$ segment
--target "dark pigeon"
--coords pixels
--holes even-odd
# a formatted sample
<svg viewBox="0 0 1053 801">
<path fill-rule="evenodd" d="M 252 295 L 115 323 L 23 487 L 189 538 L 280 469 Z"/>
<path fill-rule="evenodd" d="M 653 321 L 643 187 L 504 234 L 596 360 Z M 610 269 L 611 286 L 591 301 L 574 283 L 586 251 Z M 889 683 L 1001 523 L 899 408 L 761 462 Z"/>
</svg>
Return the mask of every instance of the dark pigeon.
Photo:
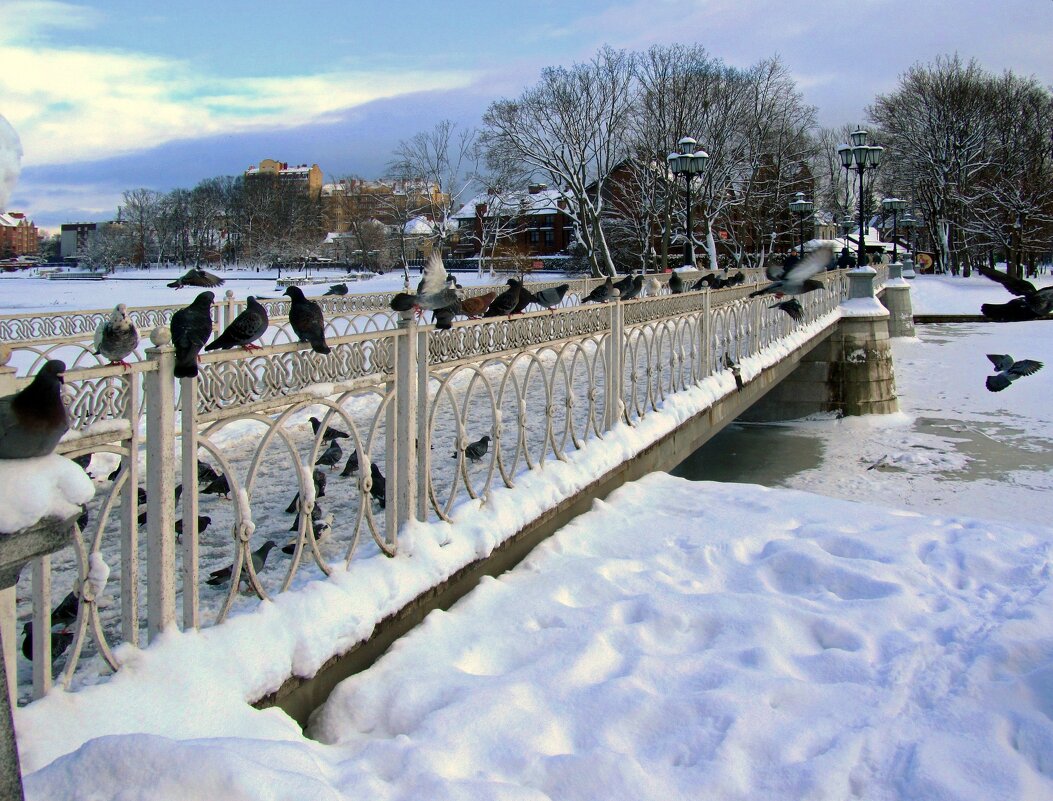
<svg viewBox="0 0 1053 801">
<path fill-rule="evenodd" d="M 167 284 L 168 287 L 179 289 L 185 286 L 193 286 L 211 288 L 221 286 L 225 281 L 218 276 L 199 268 L 193 268 L 175 281 Z"/>
<path fill-rule="evenodd" d="M 467 445 L 464 451 L 465 456 L 474 463 L 482 459 L 487 452 L 490 440 L 489 435 L 484 435 L 478 440 Z M 456 458 L 458 454 L 454 453 L 451 458 Z"/>
<path fill-rule="evenodd" d="M 569 284 L 565 283 L 557 286 L 544 289 L 534 294 L 534 302 L 543 308 L 553 311 L 561 304 L 569 288 Z"/>
<path fill-rule="evenodd" d="M 59 360 L 49 360 L 40 369 L 32 382 L 19 392 L 0 398 L 0 459 L 17 459 L 39 457 L 52 453 L 69 426 L 66 410 L 61 397 L 61 387 L 66 364 Z"/>
<path fill-rule="evenodd" d="M 316 543 L 321 541 L 332 532 L 332 525 L 335 519 L 332 513 L 323 516 L 312 511 L 311 520 L 311 524 L 314 532 L 314 536 Z M 291 555 L 295 553 L 296 548 L 299 538 L 295 538 L 280 549 L 284 554 Z M 299 526 L 299 517 L 297 519 L 292 530 L 297 530 Z"/>
<path fill-rule="evenodd" d="M 91 461 L 92 453 L 87 453 L 72 458 L 72 461 L 86 471 Z"/>
<path fill-rule="evenodd" d="M 107 476 L 107 480 L 111 482 L 116 480 L 120 473 L 122 465 L 122 462 L 119 461 L 117 467 Z"/>
<path fill-rule="evenodd" d="M 690 287 L 690 291 L 699 291 L 705 289 L 712 289 L 719 288 L 722 284 L 721 279 L 714 274 L 710 273 L 704 275 Z"/>
<path fill-rule="evenodd" d="M 307 299 L 300 288 L 295 286 L 290 286 L 283 293 L 291 298 L 291 303 L 289 313 L 289 322 L 299 341 L 310 343 L 313 351 L 322 354 L 327 354 L 332 351 L 325 341 L 325 327 L 323 314 L 321 308 L 317 302 Z"/>
<path fill-rule="evenodd" d="M 613 288 L 619 290 L 620 295 L 623 296 L 626 291 L 630 288 L 633 282 L 633 274 L 631 273 L 613 284 Z"/>
<path fill-rule="evenodd" d="M 199 491 L 204 494 L 214 494 L 222 496 L 229 500 L 229 496 L 230 490 L 229 483 L 225 475 L 218 474 L 216 478 L 212 480 Z"/>
<path fill-rule="evenodd" d="M 370 493 L 373 499 L 377 501 L 382 510 L 386 508 L 386 480 L 375 463 L 370 463 L 370 469 L 372 482 L 371 483 Z"/>
<path fill-rule="evenodd" d="M 100 323 L 95 332 L 94 339 L 95 353 L 109 360 L 110 364 L 120 364 L 126 367 L 130 366 L 123 360 L 135 350 L 139 342 L 139 334 L 136 328 L 129 318 L 126 305 L 122 303 L 116 306 L 110 317 Z"/>
<path fill-rule="evenodd" d="M 213 326 L 211 311 L 214 293 L 207 291 L 199 294 L 190 305 L 174 313 L 170 327 L 175 354 L 174 376 L 181 378 L 197 376 L 198 372 L 197 357 L 201 350 L 212 334 Z"/>
<path fill-rule="evenodd" d="M 89 524 L 90 515 L 87 506 L 82 504 L 81 507 L 82 511 L 76 522 L 79 530 L 83 532 Z"/>
<path fill-rule="evenodd" d="M 52 661 L 56 660 L 68 649 L 74 638 L 73 632 L 66 630 L 52 631 L 51 638 Z M 28 620 L 23 627 L 23 640 L 21 646 L 21 652 L 28 661 L 32 661 L 32 644 L 33 622 Z"/>
<path fill-rule="evenodd" d="M 607 302 L 611 297 L 613 293 L 613 284 L 612 280 L 609 276 L 604 283 L 599 285 L 592 290 L 586 297 L 582 299 L 582 303 L 595 302 Z"/>
<path fill-rule="evenodd" d="M 205 484 L 210 483 L 220 477 L 220 474 L 208 463 L 199 461 L 197 468 L 197 478 L 199 484 Z"/>
<path fill-rule="evenodd" d="M 312 522 L 316 522 L 321 519 L 324 513 L 322 510 L 321 504 L 316 503 L 311 512 L 311 518 Z M 298 528 L 300 523 L 301 513 L 297 511 L 292 525 L 288 531 L 296 531 Z"/>
<path fill-rule="evenodd" d="M 459 303 L 456 290 L 447 283 L 447 274 L 440 255 L 434 251 L 429 257 L 422 272 L 422 277 L 415 294 L 397 293 L 391 301 L 391 308 L 396 311 L 406 311 L 414 308 L 419 312 L 425 309 L 430 310 L 443 309 Z"/>
<path fill-rule="evenodd" d="M 511 278 L 506 281 L 508 288 L 497 296 L 491 303 L 483 315 L 484 318 L 489 318 L 503 316 L 510 316 L 517 308 L 522 287 L 522 283 L 518 279 Z"/>
<path fill-rule="evenodd" d="M 258 575 L 263 571 L 270 551 L 277 545 L 273 540 L 268 540 L 259 548 L 253 552 L 251 558 L 254 571 Z M 234 566 L 229 564 L 227 567 L 211 572 L 209 578 L 205 582 L 213 587 L 229 582 L 233 574 Z M 241 583 L 248 583 L 248 571 L 243 570 L 241 576 Z"/>
<path fill-rule="evenodd" d="M 433 323 L 438 330 L 447 330 L 452 328 L 452 324 L 457 314 L 461 313 L 461 309 L 460 302 L 447 307 L 433 310 Z"/>
<path fill-rule="evenodd" d="M 313 480 L 315 491 L 315 497 L 320 498 L 325 497 L 325 491 L 327 484 L 327 478 L 324 472 L 317 469 L 313 471 Z M 299 506 L 300 494 L 298 490 L 289 505 L 286 509 L 286 513 L 297 513 Z"/>
<path fill-rule="evenodd" d="M 685 289 L 683 279 L 675 270 L 671 272 L 668 284 L 671 294 L 679 294 L 683 293 Z"/>
<path fill-rule="evenodd" d="M 524 286 L 521 286 L 518 300 L 511 314 L 518 314 L 523 312 L 528 305 L 537 302 L 536 297 L 533 293 Z"/>
<path fill-rule="evenodd" d="M 804 315 L 803 305 L 795 298 L 789 298 L 791 299 L 780 302 L 768 307 L 769 308 L 779 308 L 787 314 L 796 322 L 802 322 Z"/>
<path fill-rule="evenodd" d="M 354 474 L 359 469 L 359 459 L 357 450 L 351 451 L 351 453 L 341 473 L 341 477 L 346 477 Z"/>
<path fill-rule="evenodd" d="M 323 443 L 330 442 L 339 438 L 349 438 L 349 434 L 337 428 L 331 426 L 327 426 L 322 438 Z M 313 432 L 317 435 L 319 429 L 321 425 L 321 421 L 316 417 L 312 416 L 309 419 Z"/>
<path fill-rule="evenodd" d="M 79 599 L 74 592 L 69 592 L 63 599 L 57 607 L 52 612 L 51 618 L 52 624 L 56 624 L 69 625 L 76 621 L 79 607 Z"/>
<path fill-rule="evenodd" d="M 979 265 L 977 269 L 982 275 L 1003 285 L 1009 292 L 1017 297 L 1005 304 L 981 304 L 981 313 L 987 318 L 996 322 L 1005 322 L 1026 321 L 1041 318 L 1053 312 L 1053 286 L 1038 289 L 1027 280 L 1012 277 L 1006 273 Z"/>
<path fill-rule="evenodd" d="M 986 386 L 989 391 L 994 392 L 1002 391 L 1014 381 L 1024 376 L 1030 375 L 1043 368 L 1043 363 L 1033 360 L 1014 361 L 1010 355 L 988 354 L 987 358 L 991 361 L 997 373 L 993 376 L 988 376 L 986 380 Z"/>
<path fill-rule="evenodd" d="M 247 306 L 218 337 L 205 347 L 206 351 L 239 347 L 249 350 L 258 349 L 258 346 L 252 344 L 264 334 L 269 324 L 267 310 L 252 296 L 248 296 L 247 301 Z"/>
<path fill-rule="evenodd" d="M 326 296 L 342 296 L 348 294 L 348 287 L 346 283 L 340 283 L 333 285 L 323 294 Z"/>
<path fill-rule="evenodd" d="M 627 288 L 621 291 L 620 300 L 628 300 L 636 298 L 641 292 L 643 285 L 643 275 L 636 275 Z"/>
<path fill-rule="evenodd" d="M 327 466 L 333 469 L 342 457 L 343 451 L 338 441 L 334 439 L 329 446 L 319 457 L 315 463 L 316 466 Z"/>
</svg>

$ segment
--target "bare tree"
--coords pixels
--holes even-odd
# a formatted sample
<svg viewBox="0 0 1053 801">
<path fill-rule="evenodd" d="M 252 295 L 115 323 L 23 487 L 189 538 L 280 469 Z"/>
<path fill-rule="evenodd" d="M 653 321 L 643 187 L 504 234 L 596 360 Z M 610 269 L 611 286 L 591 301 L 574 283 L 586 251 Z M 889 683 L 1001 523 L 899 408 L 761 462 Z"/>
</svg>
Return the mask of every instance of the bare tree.
<svg viewBox="0 0 1053 801">
<path fill-rule="evenodd" d="M 161 194 L 145 187 L 123 192 L 123 218 L 134 243 L 132 261 L 140 267 L 145 267 L 155 252 L 155 245 L 157 218 L 160 210 Z"/>
</svg>

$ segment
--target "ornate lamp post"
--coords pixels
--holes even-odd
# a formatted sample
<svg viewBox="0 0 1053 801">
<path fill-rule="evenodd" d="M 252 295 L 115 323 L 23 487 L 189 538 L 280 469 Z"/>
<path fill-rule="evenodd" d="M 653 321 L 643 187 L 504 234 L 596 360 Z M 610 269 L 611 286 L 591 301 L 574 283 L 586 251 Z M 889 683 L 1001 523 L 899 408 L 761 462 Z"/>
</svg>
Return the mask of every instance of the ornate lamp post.
<svg viewBox="0 0 1053 801">
<path fill-rule="evenodd" d="M 910 232 L 910 248 L 911 246 L 910 260 L 905 266 L 903 273 L 904 278 L 915 278 L 914 264 L 917 257 L 916 238 L 917 229 L 921 224 L 921 220 L 915 217 L 909 212 L 902 218 L 902 223 Z"/>
<path fill-rule="evenodd" d="M 799 233 L 800 249 L 799 254 L 802 259 L 804 255 L 803 247 L 804 241 L 803 220 L 806 215 L 811 213 L 813 209 L 813 202 L 804 199 L 804 192 L 797 192 L 794 199 L 789 204 L 789 210 L 799 216 Z"/>
<path fill-rule="evenodd" d="M 904 209 L 907 204 L 905 200 L 894 198 L 886 198 L 882 200 L 882 207 L 887 211 L 891 211 L 893 216 L 893 262 L 898 262 L 898 234 L 897 221 L 898 213 Z"/>
<path fill-rule="evenodd" d="M 686 226 L 686 237 L 684 249 L 684 265 L 694 267 L 694 253 L 693 230 L 691 215 L 691 179 L 704 171 L 709 155 L 703 149 L 695 150 L 697 143 L 692 137 L 683 137 L 678 143 L 681 153 L 670 153 L 667 157 L 667 161 L 670 171 L 677 177 L 683 176 L 685 180 Z"/>
<path fill-rule="evenodd" d="M 841 144 L 836 148 L 843 167 L 850 172 L 854 169 L 858 173 L 859 189 L 859 235 L 857 264 L 860 268 L 866 265 L 864 238 L 865 217 L 863 188 L 865 171 L 877 168 L 880 162 L 884 147 L 866 145 L 868 132 L 859 128 L 850 135 L 853 144 Z"/>
</svg>

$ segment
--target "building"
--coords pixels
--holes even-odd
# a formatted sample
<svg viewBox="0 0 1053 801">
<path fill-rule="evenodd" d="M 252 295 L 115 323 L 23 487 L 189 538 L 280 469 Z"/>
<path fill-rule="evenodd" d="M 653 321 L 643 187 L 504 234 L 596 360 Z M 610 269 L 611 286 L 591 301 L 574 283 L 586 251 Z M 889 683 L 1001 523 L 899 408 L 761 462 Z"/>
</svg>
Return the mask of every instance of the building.
<svg viewBox="0 0 1053 801">
<path fill-rule="evenodd" d="M 485 248 L 488 256 L 495 249 L 522 256 L 547 256 L 565 252 L 573 240 L 573 221 L 567 212 L 569 200 L 562 191 L 548 188 L 546 184 L 531 184 L 526 192 L 484 193 L 472 199 L 453 215 L 460 233 L 454 248 L 454 255 L 460 257 L 476 257 Z"/>
<path fill-rule="evenodd" d="M 439 185 L 420 179 L 392 179 L 372 181 L 356 178 L 346 178 L 323 186 L 321 192 L 324 216 L 329 230 L 340 233 L 348 231 L 353 224 L 373 220 L 388 226 L 402 224 L 418 216 L 434 218 L 434 210 L 442 208 L 449 203 L 449 196 L 441 191 Z"/>
<path fill-rule="evenodd" d="M 39 251 L 39 233 L 36 227 L 23 213 L 17 212 L 0 213 L 0 258 L 9 258 L 27 255 L 36 255 Z"/>
<path fill-rule="evenodd" d="M 93 222 L 63 223 L 60 229 L 60 246 L 59 255 L 62 260 L 75 260 L 83 257 L 96 233 L 99 225 Z"/>
<path fill-rule="evenodd" d="M 281 162 L 271 159 L 264 159 L 257 165 L 251 165 L 244 173 L 246 180 L 252 180 L 262 176 L 273 176 L 283 184 L 302 189 L 310 198 L 319 198 L 322 192 L 323 182 L 322 170 L 317 164 L 307 165 L 306 164 L 291 166 L 286 162 Z"/>
</svg>

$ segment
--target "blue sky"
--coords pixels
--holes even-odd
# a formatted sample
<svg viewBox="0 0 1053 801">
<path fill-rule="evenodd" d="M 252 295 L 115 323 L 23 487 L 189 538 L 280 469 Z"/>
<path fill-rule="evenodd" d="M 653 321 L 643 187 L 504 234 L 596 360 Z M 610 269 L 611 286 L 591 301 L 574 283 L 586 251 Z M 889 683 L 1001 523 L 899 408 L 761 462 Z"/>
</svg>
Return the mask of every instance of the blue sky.
<svg viewBox="0 0 1053 801">
<path fill-rule="evenodd" d="M 514 96 L 535 81 L 541 67 L 584 60 L 603 44 L 638 50 L 656 43 L 699 42 L 730 63 L 744 66 L 771 55 L 781 55 L 824 124 L 858 123 L 875 94 L 894 89 L 898 76 L 913 63 L 956 51 L 996 71 L 1009 69 L 1053 83 L 1053 2 L 1042 0 L 979 1 L 825 0 L 794 4 L 769 0 L 534 0 L 528 3 L 466 0 L 453 4 L 409 0 L 399 3 L 311 0 L 292 4 L 239 0 L 92 0 L 0 0 L 0 112 L 19 134 L 24 152 L 21 177 L 8 204 L 45 226 L 112 215 L 122 190 L 143 186 L 166 191 L 214 175 L 235 174 L 266 156 L 294 163 L 318 163 L 328 175 L 380 175 L 394 145 L 446 116 L 472 125 L 493 99 Z"/>
</svg>

